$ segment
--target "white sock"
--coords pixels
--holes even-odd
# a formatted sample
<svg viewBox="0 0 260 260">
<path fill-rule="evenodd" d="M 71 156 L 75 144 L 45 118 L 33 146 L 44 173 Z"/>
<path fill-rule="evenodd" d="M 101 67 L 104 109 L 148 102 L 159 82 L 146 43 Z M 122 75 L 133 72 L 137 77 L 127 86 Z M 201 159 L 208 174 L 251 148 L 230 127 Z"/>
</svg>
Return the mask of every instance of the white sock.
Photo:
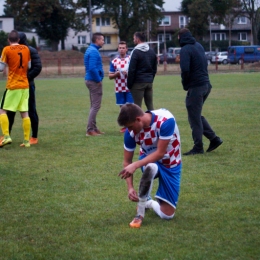
<svg viewBox="0 0 260 260">
<path fill-rule="evenodd" d="M 158 172 L 158 168 L 157 164 L 153 163 L 151 163 L 147 164 L 147 165 L 143 167 L 143 171 L 145 171 L 145 169 L 149 166 L 151 170 L 151 173 L 153 176 L 151 180 L 151 182 L 149 190 L 145 197 L 148 198 L 150 196 L 153 185 L 154 178 Z"/>
<path fill-rule="evenodd" d="M 139 201 L 137 207 L 137 216 L 141 215 L 143 218 L 145 214 L 145 207 L 147 199 L 146 198 L 144 199 L 139 198 Z"/>
<path fill-rule="evenodd" d="M 160 218 L 168 220 L 173 218 L 174 216 L 174 214 L 170 216 L 167 215 L 160 210 L 160 206 L 158 202 L 154 200 L 149 200 L 148 202 L 147 200 L 145 207 L 148 208 L 152 208 L 154 211 Z"/>
</svg>

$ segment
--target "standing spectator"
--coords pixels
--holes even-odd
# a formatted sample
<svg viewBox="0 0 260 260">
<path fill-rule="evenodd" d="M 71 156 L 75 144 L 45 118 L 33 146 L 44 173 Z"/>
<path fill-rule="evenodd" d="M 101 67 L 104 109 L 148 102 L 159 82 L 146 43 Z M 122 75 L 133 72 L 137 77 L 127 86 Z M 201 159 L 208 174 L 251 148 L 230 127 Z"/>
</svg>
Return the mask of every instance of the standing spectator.
<svg viewBox="0 0 260 260">
<path fill-rule="evenodd" d="M 131 201 L 138 202 L 137 215 L 129 225 L 133 228 L 140 228 L 145 214 L 145 208 L 152 208 L 161 219 L 173 219 L 177 205 L 180 187 L 182 163 L 181 162 L 181 149 L 180 136 L 177 124 L 173 115 L 167 109 L 161 109 L 145 112 L 138 106 L 134 104 L 125 104 L 121 109 L 118 119 L 119 125 L 127 127 L 124 137 L 124 153 L 123 170 L 118 174 L 122 178 L 126 180 L 128 191 L 128 197 Z M 133 174 L 139 167 L 143 172 L 139 186 L 139 193 L 137 193 L 133 185 Z M 159 181 L 159 186 L 155 196 L 157 201 L 151 199 L 150 194 L 153 184 L 153 180 L 158 177 Z M 140 155 L 138 161 L 133 162 L 134 152 L 137 144 L 140 145 Z"/>
<path fill-rule="evenodd" d="M 24 45 L 19 45 L 19 35 L 17 31 L 13 30 L 8 34 L 8 39 L 10 46 L 4 47 L 1 57 L 1 65 L 0 71 L 3 71 L 5 66 L 8 65 L 8 69 L 9 67 L 6 89 L 2 98 L 0 106 L 0 117 L 1 127 L 4 137 L 0 142 L 0 147 L 12 143 L 9 131 L 9 121 L 7 115 L 7 111 L 14 111 L 12 112 L 20 111 L 23 123 L 24 139 L 23 143 L 19 146 L 26 147 L 30 147 L 30 142 L 29 142 L 31 123 L 28 113 L 29 85 L 27 74 L 28 69 L 31 65 L 30 51 L 28 47 Z"/>
<path fill-rule="evenodd" d="M 96 117 L 99 110 L 101 106 L 102 97 L 103 93 L 102 88 L 102 81 L 104 77 L 104 73 L 103 69 L 102 60 L 99 50 L 104 44 L 104 38 L 103 34 L 99 33 L 94 33 L 92 37 L 92 42 L 86 51 L 84 57 L 84 62 L 86 74 L 85 77 L 85 81 L 86 85 L 89 90 L 90 102 L 90 109 L 88 121 L 87 126 L 86 136 L 98 136 L 105 133 L 100 131 L 97 127 L 96 122 Z"/>
<path fill-rule="evenodd" d="M 115 86 L 116 104 L 120 106 L 120 109 L 124 104 L 129 103 L 133 103 L 133 99 L 131 94 L 127 86 L 127 79 L 128 69 L 130 58 L 130 56 L 126 54 L 128 50 L 127 45 L 125 41 L 120 41 L 118 47 L 119 56 L 115 58 L 110 62 L 109 79 L 115 79 Z M 119 132 L 124 133 L 126 129 L 124 126 Z"/>
<path fill-rule="evenodd" d="M 210 140 L 210 143 L 207 152 L 211 152 L 223 143 L 223 142 L 215 133 L 207 121 L 206 118 L 201 115 L 203 106 L 204 103 L 210 93 L 212 87 L 209 79 L 207 67 L 207 62 L 204 49 L 195 39 L 187 28 L 184 28 L 179 31 L 178 38 L 181 46 L 180 57 L 180 61 L 182 84 L 185 91 L 187 91 L 186 102 L 186 106 L 188 114 L 188 120 L 191 128 L 194 145 L 191 150 L 182 155 L 192 155 L 204 153 L 202 137 L 203 135 Z"/>
<path fill-rule="evenodd" d="M 153 82 L 155 75 L 157 71 L 157 58 L 156 54 L 149 46 L 145 41 L 145 37 L 144 33 L 140 32 L 135 32 L 133 38 L 134 42 L 136 46 L 132 52 L 129 66 L 128 75 L 127 85 L 129 90 L 130 90 L 134 100 L 134 103 L 141 107 L 142 105 L 142 100 L 144 97 L 144 101 L 148 111 L 154 109 L 153 104 Z"/>
<path fill-rule="evenodd" d="M 31 125 L 32 135 L 29 141 L 31 145 L 39 143 L 38 142 L 38 133 L 39 119 L 36 108 L 35 87 L 34 79 L 39 75 L 42 69 L 42 65 L 40 57 L 36 49 L 31 46 L 28 46 L 28 44 L 26 34 L 25 34 L 21 32 L 19 34 L 20 41 L 19 39 L 19 44 L 24 45 L 25 45 L 29 48 L 30 52 L 31 60 L 31 67 L 28 71 L 27 73 L 27 77 L 29 82 L 29 115 L 31 121 Z M 7 111 L 7 114 L 9 122 L 9 133 L 11 133 L 12 127 L 14 120 L 16 112 L 12 111 Z"/>
</svg>

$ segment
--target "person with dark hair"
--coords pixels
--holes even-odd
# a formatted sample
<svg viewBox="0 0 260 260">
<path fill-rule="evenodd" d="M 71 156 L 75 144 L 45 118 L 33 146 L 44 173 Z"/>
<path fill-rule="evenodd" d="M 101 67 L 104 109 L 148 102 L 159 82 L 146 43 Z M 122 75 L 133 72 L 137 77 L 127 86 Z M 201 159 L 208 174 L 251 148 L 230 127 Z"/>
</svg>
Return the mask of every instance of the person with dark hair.
<svg viewBox="0 0 260 260">
<path fill-rule="evenodd" d="M 28 111 L 31 122 L 31 125 L 32 135 L 29 141 L 31 145 L 39 143 L 38 142 L 38 133 L 39 119 L 36 108 L 35 88 L 35 84 L 34 80 L 40 73 L 42 69 L 42 65 L 40 57 L 36 49 L 31 46 L 28 45 L 26 34 L 20 31 L 19 35 L 20 41 L 19 39 L 19 44 L 24 45 L 28 47 L 30 51 L 31 61 L 31 67 L 28 71 L 27 73 L 27 77 L 29 82 L 29 111 Z M 9 120 L 9 132 L 11 133 L 13 123 L 15 118 L 16 112 L 12 111 L 7 111 L 7 115 Z"/>
<path fill-rule="evenodd" d="M 140 228 L 144 217 L 146 208 L 151 208 L 160 218 L 168 220 L 173 218 L 176 210 L 180 188 L 182 163 L 181 160 L 181 147 L 179 130 L 174 116 L 167 109 L 161 109 L 144 112 L 140 107 L 135 104 L 127 104 L 122 106 L 118 118 L 118 125 L 127 127 L 124 136 L 124 153 L 123 170 L 118 174 L 121 178 L 126 180 L 128 192 L 128 198 L 134 202 L 138 202 L 137 213 L 133 221 L 129 224 L 131 228 Z M 140 181 L 138 195 L 134 188 L 133 181 L 133 174 L 140 167 L 143 173 Z M 153 200 L 150 195 L 155 177 L 159 179 L 159 186 L 155 196 L 157 201 Z M 133 162 L 134 152 L 137 144 L 140 145 L 140 153 L 138 161 Z"/>
<path fill-rule="evenodd" d="M 149 46 L 145 41 L 145 34 L 141 32 L 135 32 L 133 38 L 134 42 L 136 46 L 132 52 L 129 66 L 128 73 L 127 85 L 134 99 L 134 103 L 141 107 L 143 98 L 148 110 L 154 110 L 153 101 L 153 83 L 155 75 L 157 71 L 157 57 L 155 52 Z"/>
<path fill-rule="evenodd" d="M 104 72 L 103 68 L 101 54 L 100 56 L 99 50 L 104 44 L 104 38 L 103 34 L 99 33 L 94 33 L 92 37 L 92 42 L 85 52 L 84 57 L 84 62 L 86 74 L 85 75 L 85 83 L 89 91 L 90 101 L 90 110 L 89 115 L 86 132 L 86 136 L 98 136 L 105 133 L 99 130 L 96 123 L 96 117 L 99 110 L 101 106 L 102 97 L 103 93 L 102 86 L 102 81 L 104 77 Z"/>
<path fill-rule="evenodd" d="M 24 147 L 30 147 L 30 142 L 29 142 L 31 123 L 28 113 L 29 85 L 27 76 L 27 72 L 31 65 L 30 51 L 28 47 L 24 45 L 19 45 L 19 35 L 17 31 L 13 30 L 8 34 L 8 39 L 10 46 L 6 46 L 3 50 L 1 55 L 0 70 L 2 72 L 7 64 L 8 66 L 8 77 L 5 91 L 2 98 L 0 105 L 0 120 L 2 132 L 4 136 L 0 142 L 0 147 L 13 143 L 9 132 L 9 121 L 7 115 L 7 111 L 14 111 L 12 112 L 20 111 L 22 119 L 23 130 L 24 134 L 24 138 L 23 143 L 19 146 Z"/>
<path fill-rule="evenodd" d="M 118 45 L 118 51 L 119 55 L 113 59 L 110 63 L 109 75 L 109 79 L 114 79 L 115 81 L 115 86 L 116 104 L 121 108 L 123 104 L 129 103 L 133 103 L 133 99 L 131 94 L 127 86 L 127 81 L 128 69 L 130 58 L 130 57 L 127 53 L 128 48 L 127 47 L 127 43 L 124 41 L 120 41 Z M 125 133 L 126 128 L 123 127 L 120 131 L 121 133 Z"/>
<path fill-rule="evenodd" d="M 203 154 L 204 152 L 202 137 L 204 135 L 210 142 L 207 152 L 210 152 L 214 150 L 224 142 L 215 134 L 215 133 L 207 121 L 206 118 L 201 115 L 202 111 L 203 105 L 210 93 L 212 87 L 210 83 L 207 66 L 207 61 L 204 49 L 201 44 L 198 43 L 187 28 L 184 28 L 179 31 L 178 36 L 181 48 L 180 55 L 180 62 L 181 74 L 183 89 L 187 91 L 186 100 L 186 107 L 188 114 L 188 119 L 192 132 L 192 136 L 194 143 L 193 148 L 189 151 L 184 153 L 183 155 L 188 155 Z"/>
</svg>

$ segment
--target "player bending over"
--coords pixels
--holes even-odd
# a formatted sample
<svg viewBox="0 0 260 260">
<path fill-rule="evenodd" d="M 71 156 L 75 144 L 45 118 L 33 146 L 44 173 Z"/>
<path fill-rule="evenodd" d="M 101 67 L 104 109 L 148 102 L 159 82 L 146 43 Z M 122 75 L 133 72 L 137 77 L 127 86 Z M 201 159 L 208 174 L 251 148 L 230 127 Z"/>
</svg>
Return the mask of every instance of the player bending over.
<svg viewBox="0 0 260 260">
<path fill-rule="evenodd" d="M 140 228 L 144 217 L 146 208 L 152 208 L 160 218 L 169 220 L 173 218 L 175 213 L 180 189 L 181 173 L 182 166 L 181 159 L 181 150 L 180 137 L 178 127 L 174 117 L 167 109 L 161 109 L 144 112 L 140 107 L 134 104 L 125 104 L 121 109 L 118 119 L 118 124 L 127 128 L 124 137 L 124 159 L 123 163 L 124 169 L 118 174 L 122 179 L 126 179 L 128 191 L 128 197 L 131 201 L 138 202 L 137 214 L 130 224 L 131 228 Z M 140 181 L 138 195 L 134 188 L 133 183 L 133 173 L 140 167 L 143 173 Z M 150 195 L 154 178 L 159 178 L 159 186 L 155 196 L 156 201 L 151 199 Z M 136 147 L 136 144 L 140 145 L 140 153 L 138 161 L 133 162 L 134 151 Z"/>
</svg>

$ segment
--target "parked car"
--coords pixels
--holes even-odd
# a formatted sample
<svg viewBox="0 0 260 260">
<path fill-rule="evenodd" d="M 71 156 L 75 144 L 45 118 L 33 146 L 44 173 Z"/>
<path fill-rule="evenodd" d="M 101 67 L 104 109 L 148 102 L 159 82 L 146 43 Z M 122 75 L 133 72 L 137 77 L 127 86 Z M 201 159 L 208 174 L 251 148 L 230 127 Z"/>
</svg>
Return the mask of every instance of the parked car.
<svg viewBox="0 0 260 260">
<path fill-rule="evenodd" d="M 112 60 L 117 56 L 120 54 L 116 51 L 116 52 L 107 53 L 109 54 L 107 55 L 110 59 L 111 60 Z M 130 55 L 132 51 L 134 48 L 135 47 L 129 47 L 127 53 L 129 55 Z"/>
<path fill-rule="evenodd" d="M 237 64 L 236 63 L 240 64 L 243 62 L 247 63 L 250 62 L 256 62 L 260 61 L 260 46 L 254 45 L 250 46 L 229 46 L 228 49 L 228 61 L 233 64 Z"/>
<path fill-rule="evenodd" d="M 165 53 L 167 54 L 163 54 L 158 57 L 160 57 L 159 62 L 161 64 L 165 63 L 164 62 L 165 60 L 168 64 L 172 64 L 176 62 L 176 58 L 179 54 L 177 56 L 172 54 L 173 53 Z"/>
<path fill-rule="evenodd" d="M 212 63 L 219 62 L 217 63 L 227 64 L 228 62 L 228 52 L 224 51 L 226 52 L 218 52 L 213 56 L 212 57 Z"/>
<path fill-rule="evenodd" d="M 212 63 L 212 57 L 217 53 L 214 51 L 208 51 L 210 52 L 205 52 L 205 55 L 207 59 L 209 65 L 210 64 Z"/>
<path fill-rule="evenodd" d="M 168 53 L 171 54 L 173 59 L 176 59 L 177 56 L 181 54 L 180 53 L 181 48 L 179 47 L 169 47 L 168 49 Z"/>
</svg>

